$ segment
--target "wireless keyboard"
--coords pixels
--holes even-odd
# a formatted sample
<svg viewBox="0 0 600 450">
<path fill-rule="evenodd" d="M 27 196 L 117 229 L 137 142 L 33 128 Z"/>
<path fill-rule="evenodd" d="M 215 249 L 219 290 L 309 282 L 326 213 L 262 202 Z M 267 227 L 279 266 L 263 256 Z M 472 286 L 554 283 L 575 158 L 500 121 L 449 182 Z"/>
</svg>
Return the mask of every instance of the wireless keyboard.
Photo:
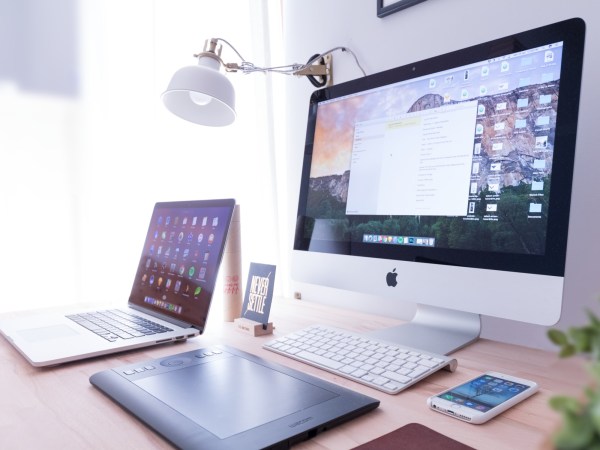
<svg viewBox="0 0 600 450">
<path fill-rule="evenodd" d="M 315 325 L 275 339 L 265 344 L 263 348 L 322 369 L 390 394 L 396 394 L 442 368 L 453 372 L 457 366 L 456 359 L 418 349 L 402 346 L 365 335 L 322 325 Z"/>
</svg>

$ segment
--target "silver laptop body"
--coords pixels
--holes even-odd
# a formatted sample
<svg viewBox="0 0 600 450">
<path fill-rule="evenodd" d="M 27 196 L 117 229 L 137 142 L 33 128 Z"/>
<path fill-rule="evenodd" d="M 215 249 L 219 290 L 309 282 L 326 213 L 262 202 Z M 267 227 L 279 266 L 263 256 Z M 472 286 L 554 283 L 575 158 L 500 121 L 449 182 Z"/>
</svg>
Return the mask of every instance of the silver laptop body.
<svg viewBox="0 0 600 450">
<path fill-rule="evenodd" d="M 235 204 L 233 199 L 175 202 L 160 202 L 155 205 L 129 299 L 121 308 L 72 309 L 32 312 L 0 317 L 0 333 L 34 366 L 47 366 L 153 345 L 192 338 L 203 333 Z"/>
</svg>

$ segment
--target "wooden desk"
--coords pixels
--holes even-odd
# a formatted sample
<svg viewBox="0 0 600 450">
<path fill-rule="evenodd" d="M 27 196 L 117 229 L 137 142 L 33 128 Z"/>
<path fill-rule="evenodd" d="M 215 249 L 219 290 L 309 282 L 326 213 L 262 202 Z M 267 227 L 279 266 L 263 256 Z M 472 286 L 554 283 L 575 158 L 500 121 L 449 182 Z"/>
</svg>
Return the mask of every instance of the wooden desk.
<svg viewBox="0 0 600 450">
<path fill-rule="evenodd" d="M 278 363 L 286 365 L 380 399 L 381 405 L 377 410 L 329 431 L 299 445 L 303 449 L 349 449 L 412 422 L 418 422 L 468 445 L 482 449 L 536 449 L 548 444 L 550 433 L 557 428 L 560 417 L 548 407 L 549 397 L 558 394 L 579 395 L 588 378 L 580 360 L 561 360 L 553 353 L 482 340 L 456 353 L 460 365 L 455 373 L 440 371 L 398 395 L 388 395 L 262 349 L 261 345 L 272 337 L 250 337 L 235 330 L 232 324 L 210 319 L 205 335 L 180 344 L 172 344 L 43 369 L 31 367 L 6 340 L 0 337 L 0 448 L 13 449 L 40 447 L 46 449 L 125 448 L 170 448 L 169 444 L 90 385 L 88 376 L 105 369 L 166 356 L 219 343 L 230 345 Z M 426 397 L 475 376 L 486 370 L 494 370 L 536 380 L 541 388 L 539 393 L 484 425 L 473 425 L 430 411 L 426 405 Z M 312 323 L 322 323 L 359 331 L 365 331 L 399 324 L 397 320 L 331 308 L 303 301 L 275 299 L 271 316 L 278 335 L 287 334 Z"/>
</svg>

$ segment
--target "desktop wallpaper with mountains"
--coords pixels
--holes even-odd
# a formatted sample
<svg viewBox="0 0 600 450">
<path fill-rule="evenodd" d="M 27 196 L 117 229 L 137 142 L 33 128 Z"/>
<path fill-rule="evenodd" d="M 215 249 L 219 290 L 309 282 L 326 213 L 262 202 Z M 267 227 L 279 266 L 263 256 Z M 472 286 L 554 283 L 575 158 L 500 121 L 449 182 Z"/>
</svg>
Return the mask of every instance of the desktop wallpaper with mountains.
<svg viewBox="0 0 600 450">
<path fill-rule="evenodd" d="M 354 123 L 372 118 L 372 111 L 385 111 L 389 116 L 437 107 L 444 104 L 444 97 L 434 94 L 427 94 L 407 105 L 407 99 L 416 93 L 407 89 L 367 96 L 357 96 L 340 101 L 319 105 L 308 189 L 304 235 L 308 239 L 347 242 L 362 242 L 364 234 L 400 236 L 413 236 L 435 238 L 435 247 L 542 255 L 545 250 L 547 217 L 551 180 L 559 80 L 513 89 L 505 93 L 478 97 L 478 112 L 473 142 L 474 148 L 473 162 L 479 162 L 479 172 L 470 181 L 478 184 L 476 190 L 465 194 L 465 202 L 472 202 L 470 213 L 462 217 L 426 216 L 363 216 L 345 215 L 349 186 Z M 313 226 L 318 219 L 320 227 Z"/>
</svg>

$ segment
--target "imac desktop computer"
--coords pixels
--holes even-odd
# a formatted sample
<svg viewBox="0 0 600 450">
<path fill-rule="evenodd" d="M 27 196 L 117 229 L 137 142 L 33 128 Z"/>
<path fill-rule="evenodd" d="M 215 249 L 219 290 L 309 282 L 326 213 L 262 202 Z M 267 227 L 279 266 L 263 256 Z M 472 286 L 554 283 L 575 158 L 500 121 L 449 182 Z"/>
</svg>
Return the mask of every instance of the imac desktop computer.
<svg viewBox="0 0 600 450">
<path fill-rule="evenodd" d="M 561 315 L 585 30 L 582 19 L 570 19 L 315 91 L 310 100 L 304 159 L 292 262 L 292 276 L 296 281 L 378 296 L 392 303 L 406 301 L 418 304 L 415 318 L 403 326 L 382 330 L 379 337 L 445 355 L 479 338 L 482 315 L 548 326 L 556 323 Z"/>
</svg>

